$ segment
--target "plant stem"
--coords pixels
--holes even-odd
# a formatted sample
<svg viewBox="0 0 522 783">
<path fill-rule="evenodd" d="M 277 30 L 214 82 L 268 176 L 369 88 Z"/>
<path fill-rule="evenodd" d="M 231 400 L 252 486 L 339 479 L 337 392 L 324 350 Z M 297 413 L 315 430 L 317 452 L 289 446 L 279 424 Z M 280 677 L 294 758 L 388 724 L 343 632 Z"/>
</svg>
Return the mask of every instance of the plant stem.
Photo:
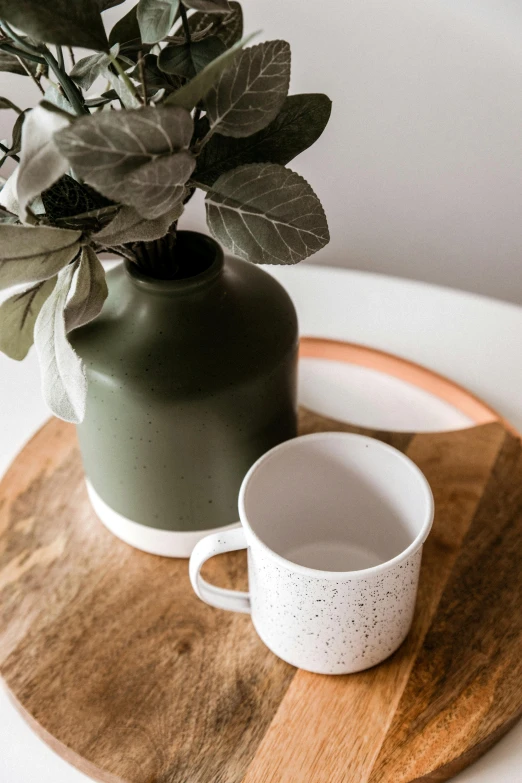
<svg viewBox="0 0 522 783">
<path fill-rule="evenodd" d="M 75 84 L 66 73 L 62 70 L 53 54 L 44 46 L 42 50 L 42 55 L 50 68 L 51 68 L 63 89 L 76 114 L 80 115 L 89 114 L 88 109 L 84 106 L 81 94 Z"/>
<path fill-rule="evenodd" d="M 17 57 L 24 57 L 25 59 L 45 65 L 45 61 L 43 57 L 38 55 L 33 54 L 26 51 L 13 46 L 9 43 L 4 42 L 0 42 L 0 49 L 1 49 Z"/>
<path fill-rule="evenodd" d="M 33 73 L 27 65 L 21 56 L 17 55 L 16 56 L 21 65 L 24 69 L 29 77 L 33 80 L 39 90 L 42 94 L 46 94 L 40 82 Z"/>
<path fill-rule="evenodd" d="M 2 20 L 1 25 L 6 33 L 11 39 L 19 44 L 24 51 L 37 55 L 38 51 L 36 48 L 29 44 L 20 36 L 13 30 L 7 22 L 3 21 Z"/>
<path fill-rule="evenodd" d="M 4 152 L 8 154 L 12 151 L 6 146 L 2 143 L 0 141 L 0 149 Z M 20 159 L 18 155 L 14 154 L 12 154 L 8 155 L 18 162 L 20 162 Z"/>
<path fill-rule="evenodd" d="M 124 82 L 127 88 L 141 104 L 143 102 L 140 95 L 138 93 L 135 86 L 124 70 L 118 61 L 116 56 L 110 55 L 111 62 L 118 74 Z"/>
<path fill-rule="evenodd" d="M 57 45 L 56 48 L 56 57 L 58 64 L 59 67 L 63 72 L 64 68 L 64 60 L 62 47 Z"/>
<path fill-rule="evenodd" d="M 147 105 L 146 74 L 145 76 L 144 60 L 142 51 L 140 50 L 138 54 L 138 66 L 140 78 L 142 89 L 143 101 L 144 105 Z"/>
<path fill-rule="evenodd" d="M 182 2 L 180 2 L 180 13 L 184 32 L 185 36 L 186 42 L 189 46 L 191 43 L 191 37 L 187 14 L 186 10 Z"/>
<path fill-rule="evenodd" d="M 70 46 L 67 47 L 70 59 L 73 66 L 73 68 L 76 63 L 74 52 L 72 47 Z"/>
</svg>

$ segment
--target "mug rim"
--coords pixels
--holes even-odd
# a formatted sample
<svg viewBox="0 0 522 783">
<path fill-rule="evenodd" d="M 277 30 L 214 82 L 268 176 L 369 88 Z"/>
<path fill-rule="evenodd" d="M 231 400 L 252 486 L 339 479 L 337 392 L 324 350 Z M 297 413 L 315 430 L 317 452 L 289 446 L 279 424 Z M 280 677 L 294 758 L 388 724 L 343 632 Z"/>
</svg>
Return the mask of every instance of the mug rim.
<svg viewBox="0 0 522 783">
<path fill-rule="evenodd" d="M 301 435 L 286 441 L 272 448 L 256 460 L 245 475 L 240 488 L 238 503 L 240 521 L 248 537 L 252 537 L 255 543 L 281 565 L 292 572 L 297 572 L 310 577 L 337 580 L 364 579 L 389 570 L 417 552 L 422 547 L 432 527 L 434 515 L 434 502 L 432 490 L 423 472 L 408 456 L 394 447 L 375 438 L 361 434 L 332 431 Z M 391 452 L 402 461 L 419 480 L 422 487 L 426 504 L 424 520 L 418 534 L 408 547 L 393 558 L 372 567 L 357 570 L 329 571 L 313 568 L 295 563 L 276 552 L 263 541 L 254 530 L 248 520 L 245 507 L 245 497 L 249 484 L 257 470 L 269 459 L 276 454 L 295 446 L 296 442 L 316 440 L 334 440 L 332 439 L 369 441 L 386 451 Z"/>
</svg>

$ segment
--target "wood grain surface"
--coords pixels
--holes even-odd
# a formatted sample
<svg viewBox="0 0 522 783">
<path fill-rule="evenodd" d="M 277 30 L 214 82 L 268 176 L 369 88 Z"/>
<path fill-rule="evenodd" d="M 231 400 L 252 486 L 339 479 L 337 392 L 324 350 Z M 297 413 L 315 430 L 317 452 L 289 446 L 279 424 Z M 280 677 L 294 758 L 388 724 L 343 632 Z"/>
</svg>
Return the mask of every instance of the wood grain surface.
<svg viewBox="0 0 522 783">
<path fill-rule="evenodd" d="M 219 611 L 199 602 L 190 589 L 186 561 L 160 558 L 131 549 L 103 528 L 88 505 L 74 428 L 52 419 L 19 454 L 0 486 L 0 672 L 15 703 L 35 729 L 60 754 L 97 780 L 113 783 L 403 783 L 444 780 L 479 756 L 515 722 L 522 708 L 522 445 L 500 422 L 457 432 L 413 435 L 371 432 L 407 453 L 423 469 L 435 493 L 436 515 L 432 532 L 425 546 L 416 616 L 406 643 L 385 663 L 364 673 L 331 678 L 298 671 L 274 657 L 257 638 L 248 616 Z M 245 553 L 232 553 L 207 563 L 207 577 L 224 586 L 246 588 Z M 339 430 L 368 432 L 302 410 L 301 431 Z"/>
</svg>

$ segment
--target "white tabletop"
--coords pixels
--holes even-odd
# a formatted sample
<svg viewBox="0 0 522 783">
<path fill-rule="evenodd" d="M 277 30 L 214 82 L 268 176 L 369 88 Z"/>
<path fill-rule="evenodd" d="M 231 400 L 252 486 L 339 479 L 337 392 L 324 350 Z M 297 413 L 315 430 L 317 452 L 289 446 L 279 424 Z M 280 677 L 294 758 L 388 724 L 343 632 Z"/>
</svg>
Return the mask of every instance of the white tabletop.
<svg viewBox="0 0 522 783">
<path fill-rule="evenodd" d="M 459 382 L 487 401 L 522 431 L 522 363 L 519 356 L 522 332 L 522 308 L 490 299 L 430 285 L 365 273 L 307 265 L 270 270 L 290 292 L 298 309 L 301 333 L 355 342 L 379 348 L 421 363 Z M 4 692 L 0 688 L 0 781 L 7 783 L 82 783 L 90 780 L 53 753 L 28 727 L 10 704 Z M 0 474 L 4 470 L 24 442 L 43 422 L 48 415 L 39 393 L 39 379 L 35 357 L 32 353 L 24 363 L 17 364 L 0 355 Z M 454 779 L 461 783 L 522 783 L 522 721 L 485 756 Z"/>
</svg>

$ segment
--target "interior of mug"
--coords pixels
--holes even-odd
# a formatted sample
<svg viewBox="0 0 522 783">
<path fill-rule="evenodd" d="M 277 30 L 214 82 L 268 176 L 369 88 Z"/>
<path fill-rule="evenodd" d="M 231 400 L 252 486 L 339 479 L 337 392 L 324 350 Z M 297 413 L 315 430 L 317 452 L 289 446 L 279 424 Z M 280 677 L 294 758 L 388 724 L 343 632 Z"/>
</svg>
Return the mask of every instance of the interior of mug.
<svg viewBox="0 0 522 783">
<path fill-rule="evenodd" d="M 269 452 L 255 464 L 245 479 L 240 496 L 240 510 L 243 521 L 264 544 L 277 554 L 292 562 L 306 567 L 328 571 L 356 571 L 377 566 L 395 558 L 417 541 L 421 543 L 431 524 L 432 500 L 429 485 L 420 470 L 403 454 L 375 439 L 344 433 L 318 433 L 288 441 Z"/>
</svg>

